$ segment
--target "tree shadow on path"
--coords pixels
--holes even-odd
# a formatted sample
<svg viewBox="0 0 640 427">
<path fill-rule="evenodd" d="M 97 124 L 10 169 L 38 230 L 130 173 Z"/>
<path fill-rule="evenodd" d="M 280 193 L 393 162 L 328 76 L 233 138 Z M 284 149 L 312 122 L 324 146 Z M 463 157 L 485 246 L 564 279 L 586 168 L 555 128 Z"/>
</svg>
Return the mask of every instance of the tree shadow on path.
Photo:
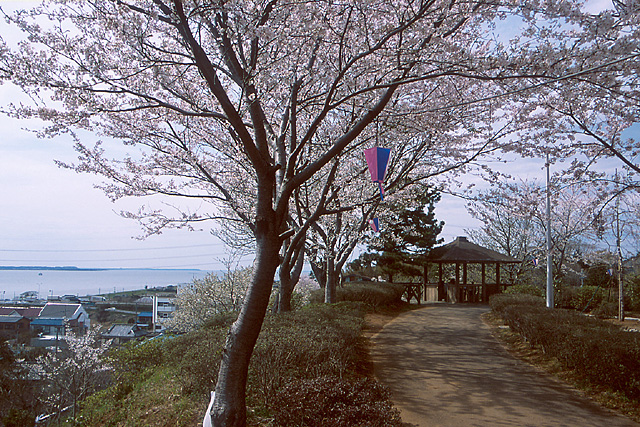
<svg viewBox="0 0 640 427">
<path fill-rule="evenodd" d="M 394 402 L 401 412 L 406 426 L 591 426 L 595 427 L 640 426 L 634 422 L 604 409 L 564 384 L 532 366 L 512 357 L 491 334 L 490 329 L 482 322 L 480 315 L 490 310 L 486 305 L 453 305 L 437 304 L 403 314 L 385 326 L 373 339 L 372 353 L 375 373 L 379 380 L 391 389 Z"/>
</svg>

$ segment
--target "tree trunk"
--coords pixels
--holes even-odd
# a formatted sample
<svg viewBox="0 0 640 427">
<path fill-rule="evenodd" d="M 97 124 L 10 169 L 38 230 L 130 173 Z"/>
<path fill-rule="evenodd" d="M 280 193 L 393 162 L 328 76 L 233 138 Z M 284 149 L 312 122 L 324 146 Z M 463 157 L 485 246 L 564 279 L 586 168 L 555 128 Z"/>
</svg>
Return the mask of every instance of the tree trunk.
<svg viewBox="0 0 640 427">
<path fill-rule="evenodd" d="M 286 312 L 291 311 L 291 301 L 293 290 L 293 281 L 291 277 L 291 272 L 281 267 L 279 277 L 280 277 L 280 281 L 277 304 L 277 312 Z"/>
<path fill-rule="evenodd" d="M 279 264 L 279 255 L 280 241 L 277 234 L 273 232 L 267 232 L 262 236 L 258 236 L 254 276 L 238 318 L 231 326 L 223 353 L 217 382 L 215 399 L 211 414 L 213 426 L 218 427 L 244 427 L 246 423 L 246 384 L 249 364 L 252 352 L 260 331 L 268 305 L 276 270 Z"/>
<path fill-rule="evenodd" d="M 312 261 L 310 261 L 310 265 L 315 278 L 319 285 L 321 289 L 325 289 L 326 287 L 326 270 L 322 264 L 319 264 Z"/>
<path fill-rule="evenodd" d="M 326 280 L 325 291 L 325 303 L 336 303 L 336 284 L 334 263 L 334 259 L 332 255 L 327 256 Z"/>
<path fill-rule="evenodd" d="M 290 270 L 281 265 L 280 272 L 280 285 L 278 299 L 278 312 L 287 312 L 292 310 L 291 302 L 293 291 L 300 278 L 304 264 L 304 249 L 303 251 L 304 240 L 300 248 L 297 252 L 297 257 L 293 269 Z"/>
</svg>

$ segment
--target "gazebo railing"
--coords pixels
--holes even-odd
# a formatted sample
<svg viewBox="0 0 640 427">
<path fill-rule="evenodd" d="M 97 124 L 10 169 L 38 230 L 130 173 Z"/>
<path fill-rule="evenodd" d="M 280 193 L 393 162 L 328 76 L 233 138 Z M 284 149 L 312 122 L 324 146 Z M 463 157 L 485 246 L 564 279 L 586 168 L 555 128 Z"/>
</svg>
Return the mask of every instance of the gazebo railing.
<svg viewBox="0 0 640 427">
<path fill-rule="evenodd" d="M 497 284 L 488 283 L 482 284 L 448 284 L 404 282 L 399 282 L 405 286 L 403 297 L 409 304 L 414 300 L 419 304 L 422 302 L 437 302 L 442 301 L 456 303 L 488 303 L 490 296 L 503 291 L 510 285 L 505 283 Z"/>
</svg>

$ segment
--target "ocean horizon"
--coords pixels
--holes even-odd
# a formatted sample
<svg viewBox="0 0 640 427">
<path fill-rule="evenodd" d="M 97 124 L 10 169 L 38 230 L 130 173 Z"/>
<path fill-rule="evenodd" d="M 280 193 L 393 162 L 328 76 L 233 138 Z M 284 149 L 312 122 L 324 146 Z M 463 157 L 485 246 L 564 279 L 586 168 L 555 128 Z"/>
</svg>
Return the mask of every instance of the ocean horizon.
<svg viewBox="0 0 640 427">
<path fill-rule="evenodd" d="M 4 300 L 12 300 L 25 291 L 37 291 L 40 299 L 46 300 L 48 296 L 74 295 L 79 296 L 104 294 L 158 287 L 190 283 L 195 279 L 202 279 L 211 271 L 194 269 L 162 269 L 140 268 L 79 268 L 71 266 L 61 267 L 26 267 L 0 267 L 0 298 Z"/>
</svg>

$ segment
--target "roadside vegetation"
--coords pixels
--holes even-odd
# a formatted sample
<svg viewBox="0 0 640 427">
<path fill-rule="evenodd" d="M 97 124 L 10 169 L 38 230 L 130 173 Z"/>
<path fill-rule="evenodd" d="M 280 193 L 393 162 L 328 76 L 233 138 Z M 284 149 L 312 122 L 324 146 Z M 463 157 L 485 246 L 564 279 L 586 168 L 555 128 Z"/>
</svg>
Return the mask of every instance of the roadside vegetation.
<svg viewBox="0 0 640 427">
<path fill-rule="evenodd" d="M 337 297 L 341 302 L 334 304 L 310 304 L 291 312 L 267 316 L 252 358 L 247 385 L 248 420 L 250 426 L 401 426 L 399 413 L 391 404 L 387 390 L 372 378 L 366 339 L 362 337 L 365 314 L 400 304 L 401 286 L 378 282 L 355 282 L 339 288 Z M 112 386 L 84 400 L 77 417 L 68 423 L 83 426 L 193 426 L 201 423 L 214 388 L 224 342 L 229 326 L 235 319 L 235 313 L 222 313 L 211 317 L 199 328 L 185 334 L 129 344 L 111 353 L 115 378 Z"/>
<path fill-rule="evenodd" d="M 572 300 L 577 302 L 575 309 L 546 308 L 544 299 L 527 288 L 521 288 L 526 293 L 517 293 L 515 288 L 510 293 L 494 295 L 490 300 L 492 313 L 500 319 L 494 319 L 508 326 L 508 330 L 498 329 L 498 335 L 519 355 L 576 386 L 607 407 L 617 410 L 640 421 L 640 332 L 626 329 L 613 322 L 593 316 L 587 316 L 582 312 L 588 295 L 595 290 L 572 290 Z M 595 305 L 594 312 L 598 313 L 601 306 Z"/>
</svg>

